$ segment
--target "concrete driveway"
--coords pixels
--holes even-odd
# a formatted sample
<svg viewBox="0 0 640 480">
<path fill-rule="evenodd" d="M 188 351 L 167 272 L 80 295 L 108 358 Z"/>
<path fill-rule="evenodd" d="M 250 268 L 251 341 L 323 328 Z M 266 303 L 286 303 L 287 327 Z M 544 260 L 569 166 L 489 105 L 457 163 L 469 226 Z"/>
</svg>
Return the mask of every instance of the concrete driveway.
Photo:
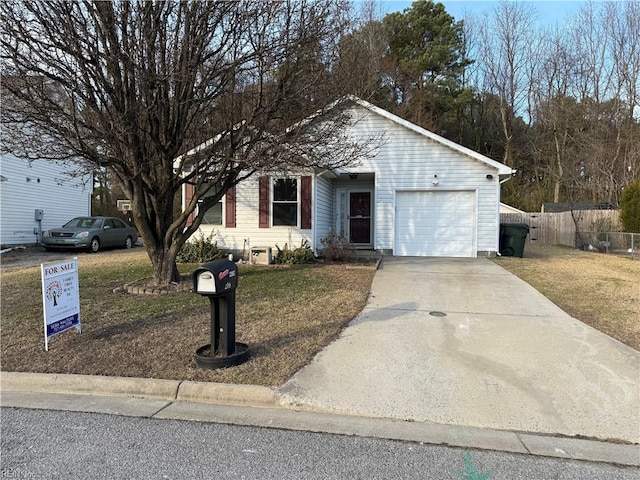
<svg viewBox="0 0 640 480">
<path fill-rule="evenodd" d="M 360 415 L 521 431 L 640 442 L 640 353 L 572 318 L 526 283 L 487 259 L 460 259 L 385 257 L 373 283 L 370 297 L 365 308 L 336 341 L 319 353 L 311 363 L 291 378 L 278 392 L 281 404 Z"/>
</svg>

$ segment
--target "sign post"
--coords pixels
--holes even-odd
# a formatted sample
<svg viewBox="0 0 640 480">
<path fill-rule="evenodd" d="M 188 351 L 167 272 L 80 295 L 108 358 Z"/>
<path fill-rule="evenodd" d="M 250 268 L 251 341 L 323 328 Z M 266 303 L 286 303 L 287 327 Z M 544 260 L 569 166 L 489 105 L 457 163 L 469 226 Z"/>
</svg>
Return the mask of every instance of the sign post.
<svg viewBox="0 0 640 480">
<path fill-rule="evenodd" d="M 81 333 L 78 276 L 78 267 L 77 256 L 73 260 L 52 264 L 41 264 L 45 343 L 45 350 L 48 351 L 48 339 L 53 336 L 74 327 Z"/>
</svg>

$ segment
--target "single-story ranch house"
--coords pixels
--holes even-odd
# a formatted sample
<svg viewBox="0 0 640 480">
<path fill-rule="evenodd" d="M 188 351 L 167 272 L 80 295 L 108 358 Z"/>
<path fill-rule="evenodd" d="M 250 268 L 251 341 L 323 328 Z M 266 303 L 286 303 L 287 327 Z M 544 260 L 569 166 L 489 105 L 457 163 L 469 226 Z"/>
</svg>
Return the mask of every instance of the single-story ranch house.
<svg viewBox="0 0 640 480">
<path fill-rule="evenodd" d="M 358 120 L 352 127 L 356 135 L 374 136 L 383 133 L 385 139 L 374 156 L 340 171 L 310 170 L 297 175 L 281 176 L 254 175 L 228 191 L 220 203 L 209 210 L 199 230 L 205 237 L 212 234 L 219 247 L 238 252 L 288 246 L 295 249 L 305 240 L 316 254 L 321 253 L 323 240 L 332 232 L 344 235 L 356 248 L 399 256 L 469 257 L 496 255 L 499 239 L 500 184 L 515 173 L 511 168 L 417 126 L 363 100 L 353 99 L 352 109 Z M 188 185 L 183 190 L 183 203 L 191 199 Z"/>
</svg>

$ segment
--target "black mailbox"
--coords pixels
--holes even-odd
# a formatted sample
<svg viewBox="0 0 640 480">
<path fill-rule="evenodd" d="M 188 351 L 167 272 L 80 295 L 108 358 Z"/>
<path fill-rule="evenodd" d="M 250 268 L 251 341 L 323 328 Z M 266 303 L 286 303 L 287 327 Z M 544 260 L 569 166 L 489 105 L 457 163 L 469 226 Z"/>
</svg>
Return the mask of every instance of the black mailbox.
<svg viewBox="0 0 640 480">
<path fill-rule="evenodd" d="M 205 264 L 196 269 L 193 274 L 193 281 L 194 291 L 202 295 L 221 295 L 237 288 L 237 268 L 236 264 L 228 260 L 216 260 Z"/>
<path fill-rule="evenodd" d="M 211 343 L 200 348 L 196 351 L 195 358 L 196 364 L 202 368 L 214 369 L 236 365 L 247 359 L 249 352 L 249 346 L 235 341 L 235 293 L 238 282 L 238 272 L 236 264 L 229 260 L 224 259 L 206 263 L 195 270 L 193 274 L 193 289 L 195 293 L 209 297 L 211 308 L 211 324 L 210 333 Z"/>
</svg>

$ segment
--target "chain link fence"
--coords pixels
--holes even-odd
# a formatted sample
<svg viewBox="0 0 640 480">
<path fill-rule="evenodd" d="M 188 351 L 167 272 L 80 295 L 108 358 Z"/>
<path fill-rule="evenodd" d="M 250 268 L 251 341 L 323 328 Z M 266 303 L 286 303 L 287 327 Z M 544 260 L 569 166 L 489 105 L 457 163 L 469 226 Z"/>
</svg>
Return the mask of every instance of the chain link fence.
<svg viewBox="0 0 640 480">
<path fill-rule="evenodd" d="M 576 246 L 582 250 L 610 254 L 625 256 L 629 256 L 635 259 L 640 258 L 640 234 L 636 233 L 612 232 L 576 232 Z"/>
</svg>

